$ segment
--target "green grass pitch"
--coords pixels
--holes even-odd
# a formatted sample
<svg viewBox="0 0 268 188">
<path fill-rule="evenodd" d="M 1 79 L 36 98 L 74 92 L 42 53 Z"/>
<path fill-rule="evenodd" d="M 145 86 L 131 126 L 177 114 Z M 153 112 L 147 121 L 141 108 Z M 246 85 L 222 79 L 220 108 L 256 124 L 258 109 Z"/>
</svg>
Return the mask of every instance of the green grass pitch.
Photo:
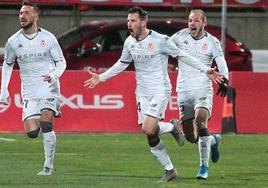
<svg viewBox="0 0 268 188">
<path fill-rule="evenodd" d="M 49 177 L 42 177 L 35 175 L 42 168 L 43 162 L 43 156 L 42 135 L 38 139 L 32 140 L 28 139 L 24 134 L 0 134 L 0 187 L 29 188 L 78 188 L 82 187 L 103 188 L 167 188 L 183 188 L 218 187 L 230 188 L 237 187 L 246 188 L 244 187 L 255 188 L 268 187 L 268 135 L 224 135 L 220 145 L 221 155 L 219 162 L 215 164 L 210 161 L 209 176 L 207 181 L 195 179 L 199 163 L 197 144 L 186 143 L 183 147 L 179 147 L 171 135 L 165 135 L 161 137 L 166 145 L 171 158 L 180 176 L 178 179 L 169 183 L 159 183 L 158 180 L 163 173 L 163 169 L 153 157 L 150 152 L 143 134 L 139 133 L 136 134 L 57 134 L 57 146 L 55 160 L 55 166 L 56 170 L 54 175 Z"/>
</svg>

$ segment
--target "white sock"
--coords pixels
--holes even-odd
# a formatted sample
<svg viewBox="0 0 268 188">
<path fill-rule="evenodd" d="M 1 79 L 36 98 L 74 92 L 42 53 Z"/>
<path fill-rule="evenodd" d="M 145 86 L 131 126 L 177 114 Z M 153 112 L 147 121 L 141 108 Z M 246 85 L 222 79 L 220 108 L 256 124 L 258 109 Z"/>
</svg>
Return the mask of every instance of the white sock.
<svg viewBox="0 0 268 188">
<path fill-rule="evenodd" d="M 214 136 L 212 135 L 210 135 L 211 142 L 211 146 L 217 143 L 216 142 L 216 141 Z"/>
<path fill-rule="evenodd" d="M 45 160 L 44 167 L 53 168 L 53 162 L 55 150 L 56 144 L 56 136 L 54 131 L 50 131 L 52 132 L 43 133 L 43 142 L 44 146 Z"/>
<path fill-rule="evenodd" d="M 160 122 L 158 123 L 159 127 L 159 135 L 160 135 L 167 133 L 171 133 L 169 132 L 173 131 L 174 127 L 173 124 L 172 124 L 168 122 Z"/>
<path fill-rule="evenodd" d="M 202 136 L 204 137 L 199 137 L 198 144 L 200 160 L 200 166 L 203 165 L 207 166 L 208 168 L 209 164 L 209 160 L 210 152 L 211 145 L 210 136 Z"/>
<path fill-rule="evenodd" d="M 153 155 L 160 163 L 164 168 L 166 170 L 170 170 L 174 168 L 172 163 L 166 150 L 166 148 L 163 142 L 160 140 L 159 144 L 153 147 L 149 147 L 151 148 L 151 151 Z"/>
</svg>

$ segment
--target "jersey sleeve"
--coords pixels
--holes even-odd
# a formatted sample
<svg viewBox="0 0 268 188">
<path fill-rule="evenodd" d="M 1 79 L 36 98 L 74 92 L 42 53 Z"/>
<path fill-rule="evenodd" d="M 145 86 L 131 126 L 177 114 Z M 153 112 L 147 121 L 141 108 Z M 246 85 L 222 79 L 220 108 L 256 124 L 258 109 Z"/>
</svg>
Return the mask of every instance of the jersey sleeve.
<svg viewBox="0 0 268 188">
<path fill-rule="evenodd" d="M 221 46 L 220 42 L 217 38 L 213 37 L 212 38 L 212 43 L 213 47 L 212 50 L 213 58 L 214 58 L 220 73 L 222 73 L 228 80 L 228 69 L 226 61 L 224 55 L 224 53 Z"/>
<path fill-rule="evenodd" d="M 215 61 L 219 70 L 220 73 L 224 75 L 225 78 L 229 79 L 229 77 L 228 73 L 229 73 L 226 61 L 224 57 L 225 56 L 219 56 L 215 58 Z"/>
<path fill-rule="evenodd" d="M 7 103 L 5 104 L 9 103 L 7 102 L 9 97 L 8 86 L 11 78 L 13 67 L 14 64 L 10 64 L 10 65 L 4 62 L 2 69 L 1 87 L 0 96 L 0 102 Z"/>
<path fill-rule="evenodd" d="M 60 77 L 63 73 L 66 68 L 66 61 L 64 57 L 63 53 L 59 44 L 58 43 L 57 39 L 54 37 L 53 36 L 50 48 L 50 52 L 53 59 L 55 63 L 55 68 L 51 74 L 56 77 Z"/>
<path fill-rule="evenodd" d="M 178 48 L 179 44 L 179 36 L 181 32 L 180 31 L 176 33 L 171 36 L 170 39 Z"/>
<path fill-rule="evenodd" d="M 184 63 L 190 66 L 191 66 L 196 69 L 201 71 L 202 72 L 206 73 L 209 67 L 206 66 L 199 61 L 195 58 L 189 55 L 185 52 L 179 49 L 175 44 L 170 38 L 165 38 L 165 39 L 163 43 L 162 47 L 167 54 L 178 59 L 180 63 Z"/>
<path fill-rule="evenodd" d="M 124 44 L 122 52 L 120 59 L 120 61 L 124 62 L 125 63 L 131 63 L 133 60 L 129 50 L 130 48 L 130 43 L 128 39 L 127 39 Z"/>
<path fill-rule="evenodd" d="M 217 38 L 213 37 L 212 36 L 211 40 L 213 48 L 212 49 L 213 58 L 215 58 L 219 56 L 224 56 L 224 55 L 220 42 Z"/>
<path fill-rule="evenodd" d="M 16 59 L 16 55 L 14 50 L 11 45 L 10 41 L 8 41 L 5 46 L 4 55 L 5 53 L 4 58 L 4 63 L 9 64 L 9 65 L 14 63 L 15 59 Z"/>
</svg>

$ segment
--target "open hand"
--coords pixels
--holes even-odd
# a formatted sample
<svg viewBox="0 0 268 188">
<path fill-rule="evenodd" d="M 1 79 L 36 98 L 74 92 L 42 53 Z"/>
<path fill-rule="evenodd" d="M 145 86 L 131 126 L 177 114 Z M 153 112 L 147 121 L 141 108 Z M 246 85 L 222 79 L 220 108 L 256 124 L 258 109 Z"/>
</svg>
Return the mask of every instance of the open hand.
<svg viewBox="0 0 268 188">
<path fill-rule="evenodd" d="M 90 71 L 87 72 L 91 75 L 91 78 L 85 81 L 84 83 L 84 87 L 89 88 L 94 88 L 98 83 L 99 85 L 100 81 L 99 75 Z"/>
</svg>

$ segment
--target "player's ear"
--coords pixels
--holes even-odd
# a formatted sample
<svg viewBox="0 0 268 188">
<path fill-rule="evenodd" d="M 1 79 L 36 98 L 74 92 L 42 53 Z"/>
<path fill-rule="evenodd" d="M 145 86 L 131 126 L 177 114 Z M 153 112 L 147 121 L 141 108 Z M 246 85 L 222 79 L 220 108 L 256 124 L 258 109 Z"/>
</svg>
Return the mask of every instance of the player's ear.
<svg viewBox="0 0 268 188">
<path fill-rule="evenodd" d="M 36 12 L 35 17 L 37 21 L 39 20 L 39 16 Z"/>
<path fill-rule="evenodd" d="M 147 19 L 143 19 L 145 20 L 142 20 L 141 25 L 142 23 L 142 27 L 147 27 Z"/>
</svg>

